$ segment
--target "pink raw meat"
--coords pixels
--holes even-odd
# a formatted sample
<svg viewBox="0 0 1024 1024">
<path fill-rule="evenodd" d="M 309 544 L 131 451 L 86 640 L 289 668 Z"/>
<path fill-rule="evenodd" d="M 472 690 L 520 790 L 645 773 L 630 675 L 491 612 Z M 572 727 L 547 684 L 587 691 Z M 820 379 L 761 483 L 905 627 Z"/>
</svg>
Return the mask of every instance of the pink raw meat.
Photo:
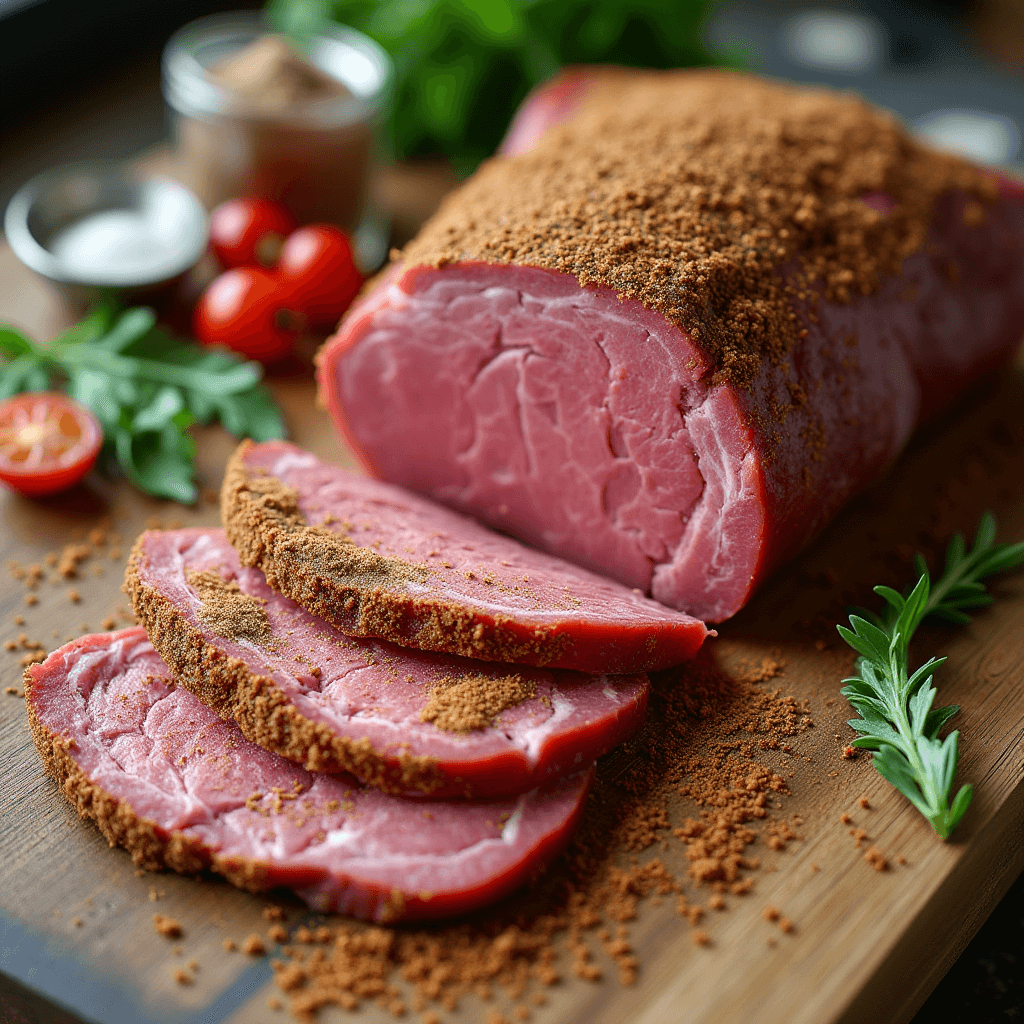
<svg viewBox="0 0 1024 1024">
<path fill-rule="evenodd" d="M 109 634 L 86 636 L 63 647 L 28 672 L 27 700 L 33 735 L 48 770 L 83 817 L 94 818 L 111 845 L 125 846 L 139 865 L 193 872 L 208 866 L 241 887 L 257 891 L 285 885 L 318 910 L 346 913 L 369 919 L 434 918 L 463 913 L 498 899 L 526 881 L 565 844 L 582 811 L 592 772 L 583 772 L 511 799 L 469 803 L 404 800 L 361 785 L 350 777 L 313 774 L 248 742 L 233 723 L 224 721 L 187 691 L 178 687 L 140 627 Z"/>
<path fill-rule="evenodd" d="M 574 672 L 498 664 L 403 648 L 378 639 L 349 637 L 270 588 L 260 570 L 243 567 L 222 530 L 147 531 L 139 538 L 130 561 L 127 584 L 138 619 L 177 678 L 215 711 L 235 718 L 248 739 L 317 771 L 348 771 L 391 792 L 433 796 L 492 796 L 522 793 L 554 778 L 582 770 L 634 732 L 644 722 L 649 686 L 646 676 L 592 676 Z M 420 717 L 438 683 L 468 678 L 496 680 L 515 675 L 535 695 L 496 715 L 491 725 L 463 732 L 447 731 Z M 263 605 L 273 639 L 273 646 L 218 635 L 205 618 L 201 593 L 189 582 L 188 573 L 207 570 L 230 582 Z"/>
<path fill-rule="evenodd" d="M 397 262 L 350 313 L 319 355 L 319 387 L 337 427 L 369 473 L 431 497 L 523 540 L 649 594 L 662 603 L 709 621 L 722 621 L 741 609 L 767 574 L 817 535 L 844 504 L 891 465 L 917 424 L 945 409 L 974 382 L 1009 359 L 1024 333 L 1024 187 L 999 178 L 1000 195 L 979 220 L 966 195 L 950 192 L 938 204 L 926 243 L 875 294 L 846 303 L 792 304 L 806 331 L 781 361 L 764 360 L 750 388 L 716 379 L 713 362 L 697 340 L 651 309 L 605 285 L 582 285 L 572 274 L 520 263 L 481 262 L 470 258 L 434 265 Z M 549 127 L 569 120 L 588 89 L 587 74 L 575 69 L 530 95 L 509 131 L 502 152 L 515 157 L 537 145 Z M 870 192 L 861 199 L 884 216 L 892 204 L 886 195 Z M 631 74 L 607 68 L 592 78 Z"/>
<path fill-rule="evenodd" d="M 665 607 L 617 583 L 525 546 L 406 490 L 355 475 L 284 442 L 244 443 L 229 463 L 222 494 L 223 522 L 242 562 L 261 568 L 270 585 L 351 635 L 378 635 L 403 645 L 492 660 L 569 668 L 599 674 L 647 671 L 668 667 L 694 655 L 708 633 L 702 622 Z M 277 499 L 266 499 L 257 489 L 271 480 L 290 488 L 304 524 L 300 531 L 279 528 Z M 363 573 L 357 565 L 326 569 L 323 552 L 305 543 L 337 536 L 332 553 L 346 559 L 354 550 L 394 561 Z"/>
</svg>

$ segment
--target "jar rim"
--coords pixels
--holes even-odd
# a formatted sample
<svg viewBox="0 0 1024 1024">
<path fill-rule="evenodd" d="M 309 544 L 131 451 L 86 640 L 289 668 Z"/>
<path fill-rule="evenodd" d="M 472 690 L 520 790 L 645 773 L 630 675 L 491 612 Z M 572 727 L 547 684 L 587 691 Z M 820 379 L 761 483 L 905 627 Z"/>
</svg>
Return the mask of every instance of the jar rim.
<svg viewBox="0 0 1024 1024">
<path fill-rule="evenodd" d="M 162 78 L 165 101 L 180 115 L 204 118 L 225 116 L 264 121 L 311 124 L 326 127 L 339 127 L 374 118 L 385 106 L 391 94 L 394 66 L 388 53 L 370 37 L 348 26 L 327 24 L 313 39 L 307 56 L 316 67 L 347 87 L 347 95 L 324 97 L 278 112 L 246 104 L 239 94 L 217 83 L 206 73 L 211 60 L 221 59 L 274 30 L 259 11 L 210 15 L 196 20 L 176 31 L 165 46 L 162 59 Z M 206 50 L 207 62 L 200 58 Z"/>
</svg>

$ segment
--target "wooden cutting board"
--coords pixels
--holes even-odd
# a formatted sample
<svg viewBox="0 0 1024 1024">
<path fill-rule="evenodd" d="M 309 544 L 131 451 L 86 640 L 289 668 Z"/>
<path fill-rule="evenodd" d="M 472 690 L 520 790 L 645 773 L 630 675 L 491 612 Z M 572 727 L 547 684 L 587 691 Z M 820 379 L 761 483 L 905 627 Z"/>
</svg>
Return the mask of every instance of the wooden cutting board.
<svg viewBox="0 0 1024 1024">
<path fill-rule="evenodd" d="M 883 483 L 857 501 L 803 557 L 778 574 L 743 613 L 722 627 L 710 650 L 725 671 L 769 656 L 785 666 L 770 685 L 807 702 L 815 727 L 799 737 L 795 755 L 762 758 L 791 777 L 781 813 L 800 816 L 799 839 L 780 852 L 759 844 L 754 891 L 704 920 L 711 945 L 694 947 L 690 928 L 669 905 L 644 908 L 631 933 L 641 967 L 637 985 L 572 979 L 551 990 L 550 1003 L 533 1014 L 538 1024 L 659 1024 L 663 1022 L 902 1022 L 909 1019 L 1024 865 L 1024 574 L 996 583 L 997 603 L 962 630 L 923 629 L 915 653 L 947 655 L 938 680 L 941 701 L 961 704 L 961 778 L 976 785 L 975 803 L 952 842 L 940 843 L 923 820 L 872 771 L 867 757 L 844 760 L 849 708 L 836 692 L 853 659 L 832 628 L 847 600 L 867 601 L 873 583 L 905 584 L 914 547 L 934 558 L 951 529 L 970 530 L 985 507 L 997 514 L 1001 540 L 1024 538 L 1024 368 L 1020 364 L 975 394 L 949 418 L 924 430 Z M 80 821 L 42 771 L 19 697 L 0 693 L 0 972 L 0 1019 L 57 1024 L 80 1019 L 115 1024 L 259 1023 L 285 1019 L 266 1005 L 274 991 L 268 961 L 223 951 L 222 940 L 266 932 L 265 899 L 240 892 L 222 881 L 136 873 L 126 853 L 110 849 L 90 824 Z M 0 594 L 0 642 L 24 634 L 50 648 L 126 609 L 119 587 L 130 542 L 147 524 L 214 525 L 218 511 L 208 500 L 191 509 L 147 499 L 125 484 L 92 478 L 68 494 L 36 502 L 0 493 L 0 558 L 27 566 L 98 528 L 108 535 L 74 580 L 38 584 L 36 605 L 27 605 L 23 583 L 8 575 Z M 295 441 L 327 459 L 347 461 L 324 413 L 316 408 L 307 359 L 270 380 Z M 39 336 L 54 332 L 65 315 L 48 288 L 22 270 L 7 250 L 0 251 L 0 320 L 12 320 Z M 199 467 L 203 486 L 215 490 L 234 440 L 213 428 L 201 434 Z M 879 874 L 866 863 L 841 815 L 847 813 L 889 859 L 891 869 Z M 173 942 L 155 933 L 150 917 L 156 911 L 180 920 L 186 934 Z M 0 648 L 1 685 L 21 688 L 19 657 Z M 447 1021 L 483 1021 L 489 1007 L 470 997 Z M 786 936 L 761 916 L 767 905 L 779 907 L 796 925 Z M 176 985 L 173 970 L 194 957 L 200 965 L 194 985 Z M 394 1019 L 372 1005 L 354 1016 L 365 1024 Z M 298 902 L 284 898 L 293 922 L 305 913 Z M 323 1011 L 323 1021 L 353 1020 L 353 1014 Z M 682 875 L 678 852 L 658 853 Z"/>
</svg>

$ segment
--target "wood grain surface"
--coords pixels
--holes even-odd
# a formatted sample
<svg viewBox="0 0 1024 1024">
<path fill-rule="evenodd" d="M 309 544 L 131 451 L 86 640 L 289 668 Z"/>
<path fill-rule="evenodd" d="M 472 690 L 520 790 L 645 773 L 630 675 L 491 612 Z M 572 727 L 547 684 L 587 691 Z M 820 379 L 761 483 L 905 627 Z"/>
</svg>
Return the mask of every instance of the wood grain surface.
<svg viewBox="0 0 1024 1024">
<path fill-rule="evenodd" d="M 853 659 L 833 631 L 848 604 L 870 602 L 873 583 L 906 584 L 915 548 L 935 559 L 952 530 L 970 530 L 986 507 L 996 513 L 1002 540 L 1024 538 L 1024 367 L 1019 363 L 979 390 L 946 419 L 925 429 L 882 483 L 854 503 L 803 557 L 776 575 L 748 608 L 721 628 L 710 652 L 726 672 L 769 655 L 785 666 L 770 685 L 808 702 L 815 726 L 797 738 L 792 755 L 766 753 L 762 760 L 790 778 L 777 813 L 800 818 L 799 839 L 779 853 L 760 843 L 754 848 L 762 860 L 753 891 L 704 919 L 711 945 L 695 947 L 690 927 L 669 904 L 645 907 L 631 930 L 641 969 L 636 986 L 621 987 L 610 968 L 603 982 L 565 981 L 532 1017 L 539 1024 L 659 1024 L 663 1022 L 902 1022 L 908 1020 L 1024 865 L 1024 574 L 996 582 L 997 603 L 962 630 L 923 628 L 913 652 L 948 656 L 937 680 L 942 703 L 961 703 L 961 779 L 976 785 L 975 802 L 952 842 L 942 844 L 915 811 L 874 773 L 866 756 L 845 760 L 850 710 L 836 692 Z M 109 849 L 94 827 L 80 820 L 41 770 L 20 697 L 0 693 L 0 969 L 10 981 L 0 992 L 0 1020 L 50 1022 L 263 1024 L 286 1017 L 266 1004 L 274 991 L 267 959 L 225 952 L 221 942 L 267 931 L 261 912 L 268 899 L 241 893 L 220 879 L 138 874 L 124 851 Z M 72 580 L 39 582 L 36 605 L 26 604 L 26 587 L 7 573 L 0 594 L 0 642 L 25 634 L 49 649 L 115 615 L 125 625 L 127 610 L 120 586 L 129 545 L 146 523 L 204 525 L 218 522 L 213 503 L 187 508 L 145 498 L 130 487 L 94 476 L 70 493 L 38 502 L 0 493 L 0 561 L 33 565 L 99 526 L 112 535 Z M 307 352 L 270 381 L 295 441 L 327 459 L 347 461 L 324 413 L 314 405 Z M 39 336 L 53 332 L 66 316 L 55 296 L 0 249 L 0 320 L 12 320 Z M 201 432 L 199 468 L 204 488 L 216 488 L 234 440 L 217 428 Z M 861 827 L 890 861 L 890 871 L 875 872 L 856 846 L 849 828 Z M 395 1019 L 372 1005 L 358 1012 L 323 1011 L 320 1020 L 374 1022 Z M 4 685 L 21 689 L 20 649 L 0 654 Z M 151 919 L 155 911 L 180 920 L 185 936 L 174 942 L 155 933 Z M 446 1021 L 482 1021 L 491 1007 L 469 997 Z M 779 908 L 796 926 L 787 936 L 761 916 L 768 904 Z M 173 969 L 194 957 L 200 965 L 193 985 L 180 986 Z M 296 900 L 275 893 L 293 923 L 311 916 Z M 657 850 L 670 868 L 684 875 L 682 850 Z"/>
</svg>

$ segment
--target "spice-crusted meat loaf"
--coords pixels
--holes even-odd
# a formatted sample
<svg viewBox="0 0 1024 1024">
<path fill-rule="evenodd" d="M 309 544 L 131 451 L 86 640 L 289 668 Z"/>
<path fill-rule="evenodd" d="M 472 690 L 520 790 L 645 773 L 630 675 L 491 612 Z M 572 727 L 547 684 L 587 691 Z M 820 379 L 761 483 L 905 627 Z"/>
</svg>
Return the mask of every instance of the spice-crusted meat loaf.
<svg viewBox="0 0 1024 1024">
<path fill-rule="evenodd" d="M 190 874 L 208 867 L 249 891 L 287 886 L 317 910 L 346 913 L 369 919 L 434 918 L 462 913 L 494 901 L 531 877 L 566 842 L 582 810 L 592 770 L 562 779 L 516 798 L 477 802 L 409 801 L 359 784 L 349 776 L 314 774 L 245 740 L 234 723 L 223 721 L 186 689 L 179 688 L 140 627 L 109 634 L 86 636 L 65 646 L 26 672 L 26 694 L 33 737 L 48 770 L 82 817 L 94 819 L 110 843 L 127 848 L 136 863 L 151 870 L 166 867 Z"/>
<path fill-rule="evenodd" d="M 893 118 L 848 95 L 791 87 L 724 72 L 624 72 L 599 74 L 566 121 L 542 134 L 534 123 L 510 131 L 511 156 L 489 161 L 447 201 L 320 351 L 320 389 L 335 422 L 369 472 L 467 512 L 525 541 L 649 593 L 665 604 L 716 622 L 737 612 L 767 573 L 812 538 L 850 497 L 884 472 L 918 423 L 947 406 L 980 376 L 1007 360 L 1024 333 L 1024 188 L 916 143 Z M 550 105 L 557 120 L 566 111 L 563 95 Z"/>
<path fill-rule="evenodd" d="M 229 462 L 222 490 L 222 520 L 243 564 L 260 568 L 271 586 L 350 635 L 379 636 L 401 645 L 503 662 L 569 668 L 597 674 L 647 671 L 667 667 L 694 655 L 708 633 L 702 622 L 662 606 L 629 589 L 495 533 L 473 521 L 401 489 L 351 474 L 285 442 L 243 443 Z"/>
<path fill-rule="evenodd" d="M 349 637 L 270 588 L 259 570 L 242 566 L 222 530 L 191 530 L 142 533 L 129 561 L 126 583 L 138 620 L 178 680 L 218 713 L 234 718 L 247 738 L 312 770 L 349 773 L 388 792 L 409 795 L 488 797 L 521 793 L 557 777 L 581 771 L 634 732 L 644 721 L 649 687 L 646 675 L 603 676 L 486 662 L 399 647 L 379 639 Z"/>
</svg>

